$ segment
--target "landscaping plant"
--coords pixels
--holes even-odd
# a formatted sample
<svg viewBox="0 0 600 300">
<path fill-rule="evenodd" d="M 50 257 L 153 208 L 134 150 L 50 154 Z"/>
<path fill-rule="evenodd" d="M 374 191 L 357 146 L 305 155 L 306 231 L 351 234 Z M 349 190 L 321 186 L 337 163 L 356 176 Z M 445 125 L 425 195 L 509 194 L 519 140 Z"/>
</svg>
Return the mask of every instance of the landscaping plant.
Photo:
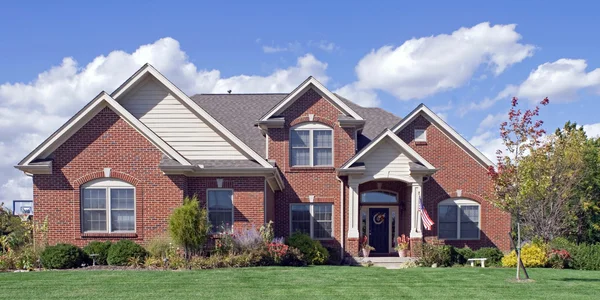
<svg viewBox="0 0 600 300">
<path fill-rule="evenodd" d="M 108 252 L 107 261 L 109 265 L 120 266 L 126 266 L 132 264 L 132 259 L 136 259 L 138 263 L 136 265 L 141 264 L 147 255 L 147 251 L 141 246 L 134 242 L 130 240 L 120 240 L 114 244 L 110 247 Z"/>
<path fill-rule="evenodd" d="M 326 248 L 318 241 L 311 239 L 309 235 L 300 232 L 296 232 L 288 238 L 287 244 L 292 247 L 298 249 L 303 255 L 309 264 L 316 265 L 321 265 L 326 263 L 329 258 L 329 254 Z"/>
<path fill-rule="evenodd" d="M 201 252 L 210 232 L 211 228 L 208 218 L 207 212 L 205 208 L 200 208 L 200 207 L 196 194 L 192 198 L 186 197 L 184 200 L 184 204 L 174 210 L 169 220 L 169 232 L 174 241 L 184 249 L 185 258 L 189 259 L 192 254 Z"/>
<path fill-rule="evenodd" d="M 88 258 L 84 251 L 76 246 L 69 244 L 58 244 L 53 246 L 49 246 L 45 248 L 41 255 L 41 262 L 44 268 L 49 269 L 65 269 L 76 268 L 81 267 L 83 263 L 87 261 Z"/>
<path fill-rule="evenodd" d="M 97 241 L 92 241 L 82 249 L 89 257 L 90 255 L 90 260 L 95 260 L 97 265 L 107 265 L 107 259 L 109 250 L 112 245 L 110 241 L 103 242 Z M 91 257 L 92 254 L 96 254 L 98 255 L 94 258 Z"/>
</svg>

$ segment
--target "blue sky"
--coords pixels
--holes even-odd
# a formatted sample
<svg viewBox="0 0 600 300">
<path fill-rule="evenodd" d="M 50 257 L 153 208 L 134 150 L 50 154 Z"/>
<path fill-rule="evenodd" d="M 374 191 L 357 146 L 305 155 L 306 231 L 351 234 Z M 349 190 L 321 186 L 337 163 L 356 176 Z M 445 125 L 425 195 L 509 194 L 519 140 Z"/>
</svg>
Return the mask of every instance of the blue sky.
<svg viewBox="0 0 600 300">
<path fill-rule="evenodd" d="M 556 4 L 545 1 L 410 1 L 214 1 L 189 3 L 180 1 L 60 1 L 53 3 L 33 1 L 3 3 L 0 19 L 0 201 L 31 198 L 31 180 L 11 167 L 102 89 L 110 92 L 146 60 L 152 63 L 187 93 L 236 91 L 241 92 L 287 92 L 309 75 L 314 75 L 331 89 L 361 104 L 380 106 L 402 117 L 421 102 L 428 105 L 488 156 L 498 148 L 497 126 L 508 109 L 510 96 L 518 95 L 526 108 L 547 95 L 552 103 L 541 112 L 547 129 L 554 129 L 569 120 L 585 126 L 590 135 L 600 134 L 600 121 L 595 112 L 600 106 L 600 54 L 595 32 L 600 26 L 597 14 L 600 5 L 591 1 Z"/>
</svg>

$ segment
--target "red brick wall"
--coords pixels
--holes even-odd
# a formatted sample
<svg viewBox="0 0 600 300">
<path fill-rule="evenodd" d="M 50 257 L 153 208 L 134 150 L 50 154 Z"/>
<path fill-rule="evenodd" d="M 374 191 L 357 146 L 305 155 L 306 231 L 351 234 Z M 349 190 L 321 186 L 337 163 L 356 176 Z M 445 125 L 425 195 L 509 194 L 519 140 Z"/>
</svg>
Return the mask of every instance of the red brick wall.
<svg viewBox="0 0 600 300">
<path fill-rule="evenodd" d="M 53 175 L 34 175 L 34 205 L 36 209 L 36 220 L 42 220 L 48 215 L 49 229 L 48 238 L 50 243 L 66 242 L 83 246 L 91 240 L 115 240 L 125 237 L 141 242 L 167 229 L 167 217 L 173 209 L 182 203 L 183 193 L 186 188 L 186 178 L 182 176 L 164 176 L 157 166 L 163 154 L 139 133 L 110 109 L 105 108 L 57 149 L 53 152 Z M 103 234 L 86 237 L 81 233 L 80 218 L 80 186 L 90 180 L 104 177 L 103 168 L 111 168 L 113 176 L 135 185 L 136 189 L 136 235 Z"/>
<path fill-rule="evenodd" d="M 290 220 L 289 212 L 291 203 L 309 202 L 309 195 L 314 195 L 314 203 L 333 203 L 334 207 L 333 214 L 334 223 L 333 232 L 336 240 L 322 243 L 336 248 L 339 244 L 340 236 L 340 183 L 337 179 L 335 168 L 340 166 L 354 155 L 354 129 L 342 128 L 337 124 L 337 119 L 341 112 L 327 100 L 311 88 L 281 114 L 285 119 L 284 129 L 269 129 L 269 159 L 274 159 L 281 170 L 285 188 L 282 192 L 277 192 L 275 202 L 275 232 L 277 236 L 288 236 Z M 320 122 L 334 129 L 334 167 L 303 168 L 290 167 L 289 144 L 289 131 L 292 126 L 305 122 L 309 122 L 309 114 L 314 114 L 313 122 Z"/>
<path fill-rule="evenodd" d="M 205 205 L 207 188 L 217 188 L 216 178 L 201 177 L 169 176 L 164 175 L 158 166 L 163 154 L 143 136 L 111 110 L 106 108 L 93 118 L 53 153 L 53 175 L 34 175 L 34 203 L 36 210 L 36 220 L 42 220 L 48 215 L 49 227 L 48 239 L 50 244 L 64 242 L 83 246 L 93 240 L 110 240 L 114 241 L 124 238 L 130 239 L 143 244 L 153 237 L 166 231 L 169 217 L 173 209 L 182 204 L 184 195 L 198 194 L 201 204 Z M 95 179 L 104 177 L 104 168 L 111 168 L 111 177 L 123 180 L 135 186 L 136 190 L 136 234 L 82 234 L 80 222 L 80 185 Z M 254 222 L 258 227 L 264 223 L 264 177 L 224 177 L 223 188 L 234 188 L 234 227 L 239 228 Z"/>
<path fill-rule="evenodd" d="M 234 219 L 234 228 L 242 228 L 251 227 L 253 223 L 258 229 L 264 222 L 264 195 L 265 179 L 262 177 L 223 177 L 222 189 L 233 189 Z M 190 177 L 188 180 L 188 195 L 192 195 L 196 194 L 202 206 L 206 207 L 207 196 L 206 189 L 218 189 L 217 177 Z"/>
<path fill-rule="evenodd" d="M 399 133 L 400 137 L 435 167 L 439 169 L 423 187 L 423 193 L 425 205 L 432 219 L 437 223 L 437 204 L 446 199 L 457 196 L 456 190 L 462 190 L 462 197 L 471 199 L 481 204 L 481 229 L 480 240 L 464 241 L 445 241 L 445 243 L 460 247 L 467 245 L 475 249 L 480 247 L 491 246 L 497 247 L 504 251 L 508 251 L 510 246 L 508 235 L 510 228 L 510 216 L 493 206 L 484 199 L 492 187 L 492 183 L 487 174 L 487 170 L 458 146 L 446 135 L 424 117 L 420 116 Z M 423 144 L 415 144 L 414 139 L 414 129 L 426 129 L 427 143 Z M 437 237 L 437 224 L 430 231 L 424 230 L 425 240 Z"/>
</svg>

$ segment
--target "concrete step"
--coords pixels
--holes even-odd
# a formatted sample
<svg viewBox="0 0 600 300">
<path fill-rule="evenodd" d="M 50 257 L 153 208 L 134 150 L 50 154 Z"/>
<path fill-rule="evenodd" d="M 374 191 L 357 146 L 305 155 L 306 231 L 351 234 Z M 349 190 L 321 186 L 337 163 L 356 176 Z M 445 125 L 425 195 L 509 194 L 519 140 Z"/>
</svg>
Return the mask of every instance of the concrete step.
<svg viewBox="0 0 600 300">
<path fill-rule="evenodd" d="M 412 262 L 416 262 L 417 258 L 407 257 L 356 257 L 352 258 L 359 264 L 364 265 L 371 265 L 379 267 L 384 267 L 387 269 L 399 269 L 406 268 L 407 264 Z"/>
</svg>

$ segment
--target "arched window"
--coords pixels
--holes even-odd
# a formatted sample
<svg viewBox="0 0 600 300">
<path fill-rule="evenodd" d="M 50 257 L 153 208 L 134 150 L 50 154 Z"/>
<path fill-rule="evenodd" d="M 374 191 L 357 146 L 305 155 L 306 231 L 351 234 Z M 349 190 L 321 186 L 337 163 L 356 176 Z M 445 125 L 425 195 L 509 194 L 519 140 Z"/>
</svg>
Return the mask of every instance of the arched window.
<svg viewBox="0 0 600 300">
<path fill-rule="evenodd" d="M 456 198 L 454 199 L 448 199 L 439 203 L 438 208 L 438 237 L 442 239 L 462 239 L 460 240 L 476 239 L 480 239 L 480 204 L 472 200 L 461 198 Z"/>
<path fill-rule="evenodd" d="M 323 124 L 311 122 L 312 123 L 303 123 L 293 127 L 290 131 L 290 160 L 291 166 L 333 166 L 333 129 Z"/>
<path fill-rule="evenodd" d="M 114 179 L 99 179 L 84 184 L 81 188 L 81 220 L 82 232 L 135 232 L 135 188 L 130 184 L 120 180 Z"/>
<path fill-rule="evenodd" d="M 396 203 L 397 201 L 397 194 L 392 192 L 382 191 L 368 191 L 370 192 L 365 192 L 361 194 L 361 203 Z"/>
</svg>

